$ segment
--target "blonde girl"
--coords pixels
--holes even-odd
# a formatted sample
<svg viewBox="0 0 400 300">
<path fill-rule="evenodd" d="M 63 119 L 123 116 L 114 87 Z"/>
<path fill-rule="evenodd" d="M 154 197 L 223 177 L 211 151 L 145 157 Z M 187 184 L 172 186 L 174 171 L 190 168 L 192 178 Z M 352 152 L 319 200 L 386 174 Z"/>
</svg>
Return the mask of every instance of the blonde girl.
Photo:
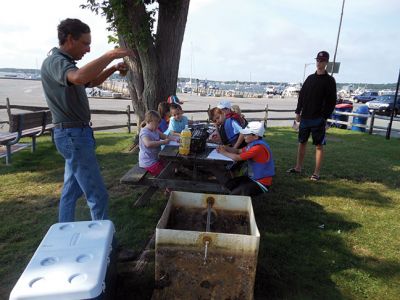
<svg viewBox="0 0 400 300">
<path fill-rule="evenodd" d="M 139 166 L 147 170 L 151 174 L 155 176 L 159 175 L 164 168 L 163 162 L 159 160 L 158 155 L 161 149 L 161 145 L 165 145 L 169 143 L 169 137 L 159 131 L 158 128 L 161 118 L 158 112 L 153 110 L 151 110 L 145 113 L 145 118 L 141 125 L 142 128 L 139 134 Z"/>
</svg>

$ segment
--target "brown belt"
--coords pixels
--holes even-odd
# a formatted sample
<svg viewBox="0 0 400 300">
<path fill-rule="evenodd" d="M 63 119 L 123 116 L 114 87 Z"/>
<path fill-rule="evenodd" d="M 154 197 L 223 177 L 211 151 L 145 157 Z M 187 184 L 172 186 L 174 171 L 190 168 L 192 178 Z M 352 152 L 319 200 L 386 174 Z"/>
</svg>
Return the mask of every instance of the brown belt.
<svg viewBox="0 0 400 300">
<path fill-rule="evenodd" d="M 76 121 L 72 122 L 63 122 L 54 124 L 54 127 L 57 128 L 61 129 L 68 128 L 79 128 L 90 127 L 92 124 L 92 122 L 87 122 Z"/>
</svg>

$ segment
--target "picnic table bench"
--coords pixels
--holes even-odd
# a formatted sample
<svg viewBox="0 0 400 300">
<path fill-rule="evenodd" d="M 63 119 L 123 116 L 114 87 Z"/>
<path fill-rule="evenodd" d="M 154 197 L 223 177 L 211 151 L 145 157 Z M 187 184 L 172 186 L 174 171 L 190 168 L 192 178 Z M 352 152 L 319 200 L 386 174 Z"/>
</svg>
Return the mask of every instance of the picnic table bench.
<svg viewBox="0 0 400 300">
<path fill-rule="evenodd" d="M 143 185 L 145 186 L 144 180 L 145 176 L 150 177 L 151 175 L 146 169 L 142 168 L 137 164 L 136 164 L 121 178 L 120 182 L 122 183 L 136 185 Z M 143 206 L 148 199 L 154 194 L 158 187 L 154 186 L 148 186 L 144 193 L 135 201 L 134 206 Z"/>
<path fill-rule="evenodd" d="M 49 110 L 44 110 L 32 112 L 20 113 L 12 113 L 10 107 L 9 100 L 7 97 L 7 110 L 9 118 L 9 132 L 4 134 L 0 134 L 0 145 L 6 146 L 6 165 L 11 164 L 11 146 L 19 142 L 21 138 L 26 137 L 30 137 L 32 140 L 31 146 L 31 150 L 33 153 L 36 149 L 36 138 L 41 135 L 47 131 L 52 131 L 53 127 L 51 114 Z"/>
<path fill-rule="evenodd" d="M 219 159 L 211 159 L 207 156 L 214 148 L 207 147 L 203 153 L 198 154 L 180 155 L 178 150 L 178 146 L 167 145 L 160 151 L 159 156 L 167 165 L 157 177 L 153 176 L 144 169 L 139 167 L 136 163 L 121 179 L 120 183 L 147 187 L 146 191 L 140 196 L 134 204 L 134 206 L 138 206 L 142 205 L 159 189 L 169 189 L 173 190 L 209 193 L 228 193 L 223 184 L 230 178 L 230 174 L 226 167 L 234 163 L 232 161 Z M 182 170 L 182 166 L 186 171 L 179 175 L 175 174 L 177 170 Z M 209 174 L 204 175 L 205 171 Z"/>
</svg>

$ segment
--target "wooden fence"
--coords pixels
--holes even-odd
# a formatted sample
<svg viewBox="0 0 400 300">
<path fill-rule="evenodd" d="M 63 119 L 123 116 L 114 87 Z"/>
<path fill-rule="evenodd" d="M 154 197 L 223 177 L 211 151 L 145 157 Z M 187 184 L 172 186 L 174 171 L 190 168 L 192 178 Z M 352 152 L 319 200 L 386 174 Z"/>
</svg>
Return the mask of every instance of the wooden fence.
<svg viewBox="0 0 400 300">
<path fill-rule="evenodd" d="M 96 131 L 106 130 L 117 129 L 126 127 L 131 134 L 131 126 L 135 127 L 139 125 L 135 122 L 132 122 L 132 115 L 135 115 L 135 111 L 131 109 L 130 105 L 128 105 L 126 110 L 104 110 L 92 109 L 90 114 L 113 115 L 126 115 L 127 118 L 127 122 L 123 124 L 118 124 L 107 126 L 98 126 L 92 128 Z M 47 110 L 49 107 L 37 106 L 13 105 L 9 105 L 9 109 L 16 109 L 21 110 L 32 111 Z M 244 113 L 257 113 L 264 112 L 264 118 L 246 118 L 250 121 L 260 121 L 262 120 L 267 121 L 268 111 L 267 105 L 264 110 L 256 109 L 246 109 L 241 111 Z M 200 110 L 185 110 L 185 113 L 191 114 L 196 113 L 207 113 L 211 108 L 209 105 L 208 109 Z M 7 109 L 7 105 L 0 105 L 0 109 Z M 196 121 L 210 122 L 207 118 L 206 120 L 198 120 Z M 2 122 L 3 124 L 7 124 L 10 122 L 7 120 Z"/>
<path fill-rule="evenodd" d="M 376 119 L 386 120 L 388 119 L 382 116 L 376 115 L 375 111 L 372 111 L 372 113 L 367 115 L 366 114 L 362 114 L 346 112 L 335 111 L 334 114 L 341 116 L 347 116 L 349 120 L 345 121 L 334 119 L 328 119 L 328 121 L 332 127 L 337 126 L 335 127 L 340 127 L 340 125 L 344 125 L 347 129 L 348 128 L 356 127 L 365 129 L 369 134 L 373 134 L 375 129 L 383 130 L 388 131 L 389 121 L 387 126 L 379 126 L 374 124 Z M 400 134 L 400 130 L 392 127 L 390 131 L 399 132 Z M 395 122 L 400 122 L 400 118 L 398 117 L 392 119 Z M 358 117 L 360 122 L 354 122 L 355 117 Z M 353 117 L 351 121 L 350 117 Z"/>
<path fill-rule="evenodd" d="M 348 128 L 356 127 L 363 128 L 371 134 L 373 133 L 374 129 L 387 130 L 389 123 L 386 127 L 375 125 L 375 119 L 386 119 L 382 117 L 378 116 L 374 112 L 370 115 L 346 112 L 335 111 L 334 114 L 347 116 L 348 118 L 353 117 L 353 119 L 351 120 L 344 121 L 336 119 L 327 119 L 331 127 L 339 127 L 343 125 Z M 270 109 L 267 104 L 264 109 L 243 109 L 241 113 L 246 113 L 246 119 L 249 121 L 265 121 L 265 128 L 272 121 L 294 121 L 294 110 L 286 109 Z M 101 110 L 95 109 L 91 110 L 91 114 L 112 115 L 126 115 L 127 119 L 127 123 L 104 126 L 98 126 L 92 128 L 96 131 L 125 128 L 131 133 L 131 126 L 135 127 L 139 125 L 132 121 L 132 115 L 135 115 L 129 104 L 125 110 Z M 28 106 L 20 105 L 10 105 L 9 109 L 15 109 L 31 111 L 45 110 L 49 107 Z M 269 117 L 269 112 L 286 113 L 293 113 L 293 117 Z M 196 113 L 207 113 L 211 108 L 209 104 L 208 109 L 200 110 L 185 110 L 185 113 L 191 114 Z M 354 117 L 367 118 L 367 121 L 363 123 L 354 122 Z M 248 114 L 252 114 L 254 113 L 264 113 L 264 117 L 249 117 Z M 0 121 L 0 124 L 5 124 L 9 123 L 7 119 L 3 121 Z M 0 105 L 0 109 L 7 109 L 7 105 Z M 400 133 L 400 129 L 392 128 L 391 130 Z M 396 117 L 393 121 L 396 122 L 400 122 L 400 118 Z M 208 118 L 207 120 L 196 120 L 198 121 L 209 122 Z"/>
<path fill-rule="evenodd" d="M 137 123 L 131 121 L 131 116 L 135 114 L 131 108 L 129 104 L 126 110 L 106 110 L 92 109 L 90 114 L 111 115 L 127 115 L 127 122 L 123 124 L 119 124 L 107 126 L 101 126 L 93 127 L 93 130 L 97 131 L 106 130 L 117 129 L 127 127 L 129 134 L 131 131 L 131 126 L 137 126 Z M 9 108 L 12 109 L 16 109 L 30 111 L 48 110 L 48 107 L 31 106 L 17 105 L 10 105 Z M 0 105 L 0 109 L 7 109 L 7 105 Z M 7 121 L 1 121 L 1 123 L 10 123 Z"/>
</svg>

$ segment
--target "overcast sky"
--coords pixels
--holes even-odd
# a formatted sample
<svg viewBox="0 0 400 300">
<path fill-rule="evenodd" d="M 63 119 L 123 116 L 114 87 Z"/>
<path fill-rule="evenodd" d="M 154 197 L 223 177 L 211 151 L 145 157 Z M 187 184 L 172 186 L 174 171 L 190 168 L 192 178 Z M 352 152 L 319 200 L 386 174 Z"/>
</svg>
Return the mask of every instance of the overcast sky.
<svg viewBox="0 0 400 300">
<path fill-rule="evenodd" d="M 319 50 L 327 50 L 333 60 L 343 0 L 205 0 L 191 0 L 181 57 L 179 76 L 213 80 L 267 81 L 298 82 L 303 80 L 304 70 L 308 74 L 315 70 L 314 59 Z M 347 0 L 344 9 L 343 20 L 336 60 L 341 63 L 339 74 L 335 74 L 336 82 L 375 83 L 392 83 L 397 81 L 400 64 L 400 0 Z M 0 11 L 0 67 L 29 68 L 39 68 L 48 51 L 57 44 L 56 27 L 61 20 L 67 18 L 79 18 L 90 26 L 92 31 L 92 51 L 85 56 L 80 65 L 99 56 L 113 46 L 107 44 L 107 25 L 104 19 L 87 10 L 80 9 L 79 4 L 86 3 L 85 0 L 14 0 L 4 2 Z"/>
</svg>

